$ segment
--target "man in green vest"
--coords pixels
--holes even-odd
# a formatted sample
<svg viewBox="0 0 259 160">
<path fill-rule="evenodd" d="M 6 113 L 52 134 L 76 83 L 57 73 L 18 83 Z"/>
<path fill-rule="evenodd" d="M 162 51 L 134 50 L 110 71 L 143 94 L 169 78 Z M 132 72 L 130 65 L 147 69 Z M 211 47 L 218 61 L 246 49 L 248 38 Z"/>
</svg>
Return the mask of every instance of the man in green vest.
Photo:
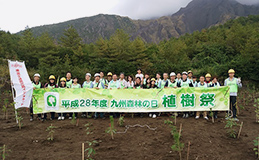
<svg viewBox="0 0 259 160">
<path fill-rule="evenodd" d="M 235 71 L 232 69 L 231 68 L 228 72 L 229 76 L 230 77 L 226 79 L 224 83 L 224 86 L 229 86 L 230 88 L 230 110 L 232 106 L 233 117 L 234 121 L 239 121 L 236 116 L 236 100 L 238 89 L 242 87 L 241 79 L 240 78 L 236 78 L 234 77 Z M 227 119 L 231 118 L 229 117 L 225 118 Z"/>
<path fill-rule="evenodd" d="M 36 73 L 37 74 L 34 74 L 32 83 L 34 91 L 36 89 L 44 88 L 43 87 L 43 86 L 41 82 L 40 81 L 40 74 Z M 33 100 L 31 100 L 30 109 L 30 114 L 31 118 L 30 121 L 33 121 Z M 38 119 L 41 120 L 41 114 L 38 114 Z"/>
<path fill-rule="evenodd" d="M 169 82 L 168 77 L 168 73 L 164 73 L 163 76 L 163 81 L 162 79 L 158 85 L 159 88 L 164 88 L 168 87 L 168 80 Z"/>
<path fill-rule="evenodd" d="M 108 89 L 115 89 L 119 88 L 119 84 L 120 85 L 118 80 L 117 79 L 117 75 L 115 74 L 113 74 L 112 79 L 109 83 L 108 85 Z"/>
<path fill-rule="evenodd" d="M 72 76 L 71 72 L 67 72 L 66 77 L 66 87 L 67 85 L 70 89 L 72 82 L 73 84 Z"/>
<path fill-rule="evenodd" d="M 108 81 L 104 78 L 104 74 L 101 70 L 100 75 L 100 82 L 102 82 L 105 86 L 106 89 L 108 86 Z"/>
<path fill-rule="evenodd" d="M 197 87 L 202 88 L 207 88 L 208 86 L 206 82 L 205 84 L 205 80 L 204 76 L 200 76 L 200 81 L 197 85 Z M 207 113 L 205 110 L 203 113 L 203 118 L 207 120 L 209 120 L 207 114 Z M 200 115 L 200 111 L 198 111 L 197 110 L 195 119 L 199 119 Z"/>
</svg>

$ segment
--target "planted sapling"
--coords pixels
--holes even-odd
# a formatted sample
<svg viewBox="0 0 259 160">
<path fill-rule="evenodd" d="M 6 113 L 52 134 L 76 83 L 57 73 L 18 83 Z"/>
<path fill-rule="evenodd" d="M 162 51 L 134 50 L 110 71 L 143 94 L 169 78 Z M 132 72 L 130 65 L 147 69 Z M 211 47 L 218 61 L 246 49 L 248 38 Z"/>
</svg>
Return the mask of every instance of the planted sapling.
<svg viewBox="0 0 259 160">
<path fill-rule="evenodd" d="M 111 135 L 112 139 L 114 139 L 114 135 L 116 132 L 116 130 L 114 128 L 114 120 L 113 116 L 110 116 L 110 124 L 108 125 L 111 125 L 107 128 L 106 133 L 109 133 Z"/>
<path fill-rule="evenodd" d="M 257 136 L 255 140 L 253 140 L 254 144 L 254 149 L 252 149 L 256 152 L 255 153 L 258 157 L 259 160 L 259 134 L 258 137 Z"/>
<path fill-rule="evenodd" d="M 47 140 L 53 141 L 54 139 L 54 131 L 55 133 L 54 129 L 57 128 L 51 124 L 51 125 L 47 127 L 46 131 L 50 131 L 49 132 Z"/>
<path fill-rule="evenodd" d="M 3 147 L 0 147 L 0 151 L 2 156 L 1 155 L 2 159 L 3 160 L 5 160 L 7 155 L 9 155 L 7 153 L 12 151 L 9 149 L 7 149 L 6 145 L 3 145 Z"/>
<path fill-rule="evenodd" d="M 120 116 L 119 120 L 118 118 L 118 123 L 120 127 L 123 127 L 124 125 L 125 120 L 124 122 L 124 116 Z"/>
<path fill-rule="evenodd" d="M 254 100 L 254 104 L 256 116 L 256 122 L 259 123 L 259 98 L 255 99 Z"/>
</svg>

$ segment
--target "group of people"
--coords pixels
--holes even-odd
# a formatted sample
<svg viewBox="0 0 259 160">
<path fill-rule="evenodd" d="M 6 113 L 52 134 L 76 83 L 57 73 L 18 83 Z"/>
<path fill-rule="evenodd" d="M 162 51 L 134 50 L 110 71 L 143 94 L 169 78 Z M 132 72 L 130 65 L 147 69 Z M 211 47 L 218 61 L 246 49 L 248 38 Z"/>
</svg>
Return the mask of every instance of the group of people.
<svg viewBox="0 0 259 160">
<path fill-rule="evenodd" d="M 177 73 L 171 72 L 169 76 L 168 73 L 163 73 L 162 78 L 159 73 L 156 74 L 156 78 L 151 78 L 148 73 L 142 74 L 142 70 L 138 68 L 137 73 L 134 77 L 130 75 L 125 78 L 124 72 L 119 74 L 119 75 L 108 72 L 106 80 L 104 77 L 104 73 L 102 72 L 94 74 L 94 79 L 95 80 L 91 81 L 91 74 L 86 72 L 85 80 L 81 86 L 78 82 L 78 77 L 72 77 L 71 72 L 67 72 L 65 77 L 61 77 L 58 84 L 54 75 L 49 75 L 49 81 L 45 85 L 41 84 L 40 79 L 40 74 L 36 73 L 33 78 L 32 82 L 34 89 L 45 88 L 84 88 L 107 89 L 139 89 L 166 88 L 189 87 L 198 87 L 202 88 L 207 87 L 216 87 L 221 86 L 216 77 L 212 77 L 208 72 L 204 77 L 203 75 L 199 77 L 199 82 L 197 81 L 197 77 L 193 76 L 193 72 L 191 70 L 187 72 Z M 236 121 L 238 121 L 236 114 L 236 100 L 238 88 L 242 87 L 241 79 L 234 77 L 235 72 L 232 68 L 228 71 L 229 77 L 225 80 L 224 85 L 230 87 L 230 109 L 232 109 L 233 114 L 232 118 Z M 47 115 L 46 113 L 42 115 L 38 113 L 38 120 L 46 120 Z M 58 113 L 58 120 L 64 120 L 67 114 Z M 187 118 L 195 114 L 189 113 L 183 112 L 183 118 Z M 104 113 L 95 113 L 94 116 L 95 120 L 99 114 L 101 118 L 104 118 Z M 50 112 L 50 120 L 53 120 L 55 117 L 55 112 Z M 33 121 L 33 106 L 31 102 L 31 119 L 29 120 Z M 200 118 L 200 112 L 196 112 L 195 120 Z M 203 112 L 203 118 L 208 120 L 207 112 Z M 158 115 L 154 114 L 150 114 L 149 116 L 154 118 Z M 72 119 L 73 113 L 69 113 L 69 119 Z M 87 117 L 87 113 L 82 113 L 82 117 Z M 217 112 L 214 113 L 214 118 L 217 118 Z M 77 118 L 78 114 L 74 112 L 75 118 Z M 226 118 L 231 118 L 230 116 Z"/>
</svg>

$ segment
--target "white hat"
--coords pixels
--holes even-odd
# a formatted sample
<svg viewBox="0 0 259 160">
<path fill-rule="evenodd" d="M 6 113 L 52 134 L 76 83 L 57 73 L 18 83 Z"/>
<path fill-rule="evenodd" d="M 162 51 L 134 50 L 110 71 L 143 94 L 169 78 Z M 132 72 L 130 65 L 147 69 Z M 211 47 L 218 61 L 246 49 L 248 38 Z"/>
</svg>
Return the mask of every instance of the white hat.
<svg viewBox="0 0 259 160">
<path fill-rule="evenodd" d="M 171 72 L 170 74 L 170 78 L 172 76 L 176 76 L 175 72 Z"/>
<path fill-rule="evenodd" d="M 94 77 L 95 77 L 99 76 L 100 78 L 100 74 L 99 73 L 95 73 Z"/>
<path fill-rule="evenodd" d="M 91 78 L 91 74 L 90 73 L 86 73 L 86 76 L 90 76 Z"/>
<path fill-rule="evenodd" d="M 183 73 L 182 71 L 182 76 L 184 74 L 188 75 L 188 74 L 185 70 Z"/>
<path fill-rule="evenodd" d="M 37 77 L 36 76 L 40 78 L 40 74 L 36 73 L 36 75 L 35 73 L 33 77 Z"/>
</svg>

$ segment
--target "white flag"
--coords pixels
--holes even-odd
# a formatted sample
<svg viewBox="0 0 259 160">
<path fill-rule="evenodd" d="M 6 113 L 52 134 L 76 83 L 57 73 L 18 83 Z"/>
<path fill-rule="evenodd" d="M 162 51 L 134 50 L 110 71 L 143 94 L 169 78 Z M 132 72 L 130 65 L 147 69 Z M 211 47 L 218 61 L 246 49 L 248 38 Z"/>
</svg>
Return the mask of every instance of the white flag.
<svg viewBox="0 0 259 160">
<path fill-rule="evenodd" d="M 17 109 L 23 107 L 27 107 L 29 108 L 31 101 L 33 90 L 33 86 L 31 81 L 28 75 L 28 73 L 24 62 L 12 61 L 8 60 L 10 74 L 11 82 L 12 83 L 15 90 L 15 98 L 14 96 L 15 108 Z"/>
</svg>

